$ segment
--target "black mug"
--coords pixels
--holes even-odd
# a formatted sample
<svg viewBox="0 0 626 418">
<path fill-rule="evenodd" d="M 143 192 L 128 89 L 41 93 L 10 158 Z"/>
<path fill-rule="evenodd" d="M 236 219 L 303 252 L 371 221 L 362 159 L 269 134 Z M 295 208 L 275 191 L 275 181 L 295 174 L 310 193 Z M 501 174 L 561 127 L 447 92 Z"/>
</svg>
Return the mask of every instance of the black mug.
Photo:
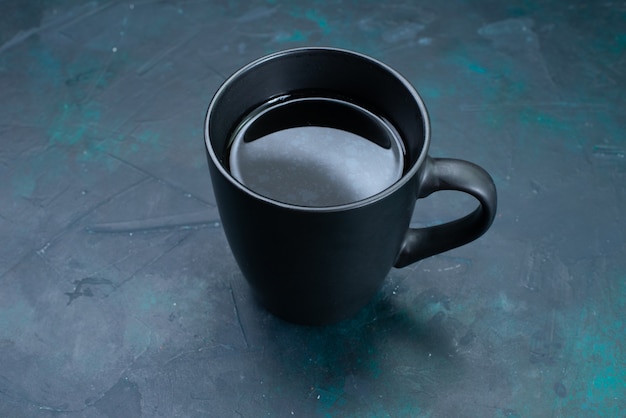
<svg viewBox="0 0 626 418">
<path fill-rule="evenodd" d="M 229 77 L 212 98 L 205 121 L 205 144 L 214 193 L 227 239 L 241 271 L 263 306 L 282 319 L 302 324 L 319 325 L 343 320 L 356 313 L 374 297 L 392 266 L 400 267 L 465 244 L 481 236 L 491 225 L 496 212 L 497 202 L 495 185 L 488 173 L 475 164 L 461 160 L 429 158 L 430 126 L 425 104 L 410 83 L 389 66 L 359 53 L 333 48 L 299 48 L 274 53 L 252 62 Z M 297 195 L 304 195 L 299 184 L 290 184 L 294 179 L 316 183 L 330 182 L 327 168 L 314 173 L 309 166 L 294 176 L 291 170 L 274 179 L 267 172 L 239 173 L 239 153 L 253 159 L 274 152 L 281 155 L 268 163 L 267 170 L 282 171 L 287 158 L 289 170 L 305 165 L 300 157 L 289 157 L 301 149 L 291 145 L 289 135 L 262 152 L 252 146 L 262 145 L 273 131 L 294 132 L 288 130 L 307 126 L 333 129 L 351 135 L 346 141 L 366 138 L 360 145 L 373 148 L 397 162 L 389 165 L 391 171 L 401 166 L 401 171 L 386 184 L 354 196 L 338 188 L 337 196 L 325 201 L 297 201 Z M 409 228 L 416 200 L 439 190 L 459 190 L 477 198 L 478 207 L 466 216 L 445 224 L 416 229 Z M 366 180 L 346 175 L 347 190 L 355 183 L 362 183 L 365 189 L 377 182 L 376 174 L 388 169 L 357 154 L 357 172 L 370 177 Z M 333 138 L 320 135 L 314 159 L 331 159 L 335 151 Z M 277 193 L 287 189 L 285 197 L 271 194 L 251 183 L 263 177 Z M 341 161 L 353 148 L 336 146 Z M 306 193 L 316 196 L 328 187 L 323 185 Z M 334 162 L 331 168 L 339 173 L 345 165 Z M 390 145 L 395 137 L 400 145 Z"/>
</svg>

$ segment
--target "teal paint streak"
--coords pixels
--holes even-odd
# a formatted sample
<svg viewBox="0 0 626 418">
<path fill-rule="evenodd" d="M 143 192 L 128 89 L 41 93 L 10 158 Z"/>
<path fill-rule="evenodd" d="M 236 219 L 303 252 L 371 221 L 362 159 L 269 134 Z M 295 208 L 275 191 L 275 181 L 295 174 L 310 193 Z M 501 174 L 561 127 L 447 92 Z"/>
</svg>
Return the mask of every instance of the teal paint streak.
<svg viewBox="0 0 626 418">
<path fill-rule="evenodd" d="M 484 63 L 482 63 L 473 55 L 480 56 L 477 51 L 475 54 L 471 51 L 467 51 L 466 48 L 459 48 L 450 52 L 446 59 L 447 64 L 452 67 L 463 71 L 481 75 L 486 75 L 491 72 Z"/>
<path fill-rule="evenodd" d="M 620 416 L 623 406 L 623 398 L 626 391 L 626 358 L 623 351 L 624 335 L 623 321 L 619 319 L 607 320 L 611 315 L 609 306 L 598 306 L 583 309 L 583 313 L 580 322 L 585 325 L 586 332 L 576 337 L 574 348 L 577 357 L 575 362 L 579 367 L 577 373 L 577 383 L 579 387 L 574 389 L 567 406 L 573 407 L 577 405 L 591 416 L 606 417 Z M 615 307 L 619 313 L 626 304 L 625 283 L 626 278 L 621 278 Z"/>
<path fill-rule="evenodd" d="M 541 149 L 530 146 L 537 141 L 550 142 L 553 146 L 569 153 L 580 154 L 590 147 L 589 138 L 580 128 L 580 119 L 565 111 L 571 103 L 573 109 L 578 103 L 565 101 L 563 105 L 543 106 L 534 106 L 531 94 L 531 79 L 517 68 L 514 61 L 506 57 L 499 61 L 487 62 L 480 61 L 481 51 L 464 48 L 457 48 L 445 59 L 446 63 L 474 80 L 471 85 L 465 86 L 461 92 L 466 92 L 468 103 L 476 103 L 477 108 L 484 106 L 485 110 L 476 111 L 476 115 L 483 123 L 497 129 L 503 129 L 508 126 L 516 126 L 518 134 L 515 139 L 533 158 L 541 158 Z M 624 138 L 618 131 L 619 123 L 603 123 L 598 129 L 610 130 L 615 127 L 611 132 L 607 132 L 607 137 Z M 609 117 L 598 114 L 598 118 Z"/>
<path fill-rule="evenodd" d="M 441 98 L 442 94 L 442 91 L 438 87 L 431 85 L 426 85 L 428 86 L 423 86 L 418 89 L 418 94 L 425 99 L 437 99 Z"/>
<path fill-rule="evenodd" d="M 162 152 L 161 135 L 151 130 L 146 130 L 133 134 L 99 132 L 98 126 L 101 122 L 101 112 L 98 104 L 93 102 L 85 106 L 68 103 L 63 104 L 56 119 L 49 130 L 49 145 L 63 150 L 67 159 L 82 163 L 99 163 L 111 170 L 115 169 L 118 165 L 116 161 L 110 158 L 110 154 L 124 159 L 141 152 L 153 154 Z"/>
<path fill-rule="evenodd" d="M 398 416 L 423 417 L 429 416 L 424 411 L 418 396 L 409 389 L 400 392 L 396 391 L 398 375 L 392 371 L 396 368 L 408 365 L 386 357 L 389 340 L 394 340 L 399 327 L 403 334 L 414 325 L 413 316 L 408 313 L 397 312 L 390 318 L 378 318 L 381 306 L 374 303 L 366 307 L 354 318 L 329 326 L 315 330 L 303 331 L 305 339 L 299 342 L 309 354 L 304 358 L 299 354 L 285 361 L 295 361 L 289 370 L 298 370 L 309 379 L 311 387 L 311 396 L 315 400 L 317 416 L 377 417 Z"/>
<path fill-rule="evenodd" d="M 565 117 L 557 111 L 538 110 L 529 106 L 522 109 L 517 116 L 517 122 L 519 127 L 519 131 L 527 140 L 547 142 L 553 142 L 554 146 L 573 154 L 580 153 L 589 146 L 589 138 L 581 133 L 571 119 L 569 115 Z M 535 152 L 540 153 L 543 148 L 538 148 Z"/>
<path fill-rule="evenodd" d="M 487 74 L 488 71 L 483 67 L 476 63 L 471 63 L 471 62 L 467 64 L 467 68 L 471 71 L 480 74 Z"/>
<path fill-rule="evenodd" d="M 362 26 L 354 24 L 357 17 L 349 7 L 345 8 L 339 18 L 328 12 L 328 4 L 323 1 L 315 1 L 308 7 L 293 5 L 287 9 L 286 13 L 295 19 L 291 19 L 293 26 L 285 28 L 271 40 L 275 43 L 307 43 L 311 45 L 321 45 L 352 50 L 375 56 L 380 55 L 380 46 L 381 32 L 380 25 Z M 277 48 L 273 47 L 266 49 L 267 53 L 274 52 Z M 356 43 L 355 32 L 357 32 L 360 40 Z"/>
<path fill-rule="evenodd" d="M 304 20 L 314 23 L 317 28 L 316 30 L 305 30 L 299 27 L 287 29 L 277 35 L 273 40 L 278 43 L 300 43 L 309 41 L 312 34 L 321 31 L 322 35 L 327 35 L 331 33 L 331 29 L 327 18 L 316 9 L 307 9 L 303 10 L 300 6 L 293 6 L 289 12 L 289 14 L 297 19 Z"/>
<path fill-rule="evenodd" d="M 56 119 L 50 130 L 50 144 L 54 145 L 71 146 L 79 144 L 85 140 L 85 134 L 89 132 L 89 126 L 96 126 L 100 118 L 100 112 L 96 105 L 92 104 L 85 107 L 79 107 L 78 105 L 65 103 L 62 107 L 60 114 Z"/>
<path fill-rule="evenodd" d="M 314 9 L 310 9 L 305 12 L 304 17 L 309 20 L 315 23 L 321 30 L 323 34 L 329 34 L 331 31 L 328 21 L 318 10 Z"/>
<path fill-rule="evenodd" d="M 103 56 L 97 49 L 78 56 L 70 62 L 64 62 L 52 51 L 37 43 L 29 52 L 33 64 L 26 70 L 29 76 L 35 83 L 31 95 L 38 95 L 43 85 L 48 90 L 52 89 L 54 93 L 47 96 L 63 100 L 48 104 L 49 111 L 42 115 L 39 119 L 42 128 L 46 130 L 48 137 L 48 148 L 60 149 L 64 154 L 66 162 L 95 163 L 104 163 L 109 169 L 116 167 L 107 154 L 112 154 L 124 158 L 142 151 L 162 151 L 159 135 L 148 130 L 139 133 L 127 134 L 103 131 L 99 128 L 103 123 L 102 107 L 97 98 L 98 92 L 106 88 L 114 80 L 116 73 L 115 68 L 129 59 L 121 53 L 115 54 L 113 61 Z M 24 179 L 23 183 L 16 192 L 24 194 L 32 190 L 32 179 Z"/>
<path fill-rule="evenodd" d="M 33 43 L 27 52 L 30 56 L 29 65 L 23 70 L 29 79 L 27 94 L 34 98 L 46 97 L 46 101 L 40 102 L 41 112 L 32 118 L 33 125 L 44 132 L 47 139 L 47 144 L 40 144 L 41 151 L 24 154 L 24 158 L 16 166 L 16 175 L 10 179 L 14 196 L 31 197 L 39 190 L 45 190 L 53 183 L 64 176 L 71 168 L 71 163 L 85 161 L 90 155 L 88 151 L 94 148 L 94 143 L 99 141 L 97 131 L 102 118 L 100 104 L 90 97 L 96 97 L 95 92 L 106 87 L 115 74 L 109 70 L 110 62 L 105 65 L 101 62 L 101 54 L 93 55 L 88 51 L 70 62 L 65 62 L 52 50 L 40 43 Z"/>
<path fill-rule="evenodd" d="M 304 10 L 298 6 L 294 6 L 289 13 L 293 17 L 300 19 L 304 19 L 309 21 L 315 24 L 322 33 L 322 34 L 327 35 L 331 33 L 331 27 L 327 19 L 319 10 L 315 9 L 308 9 Z"/>
<path fill-rule="evenodd" d="M 318 414 L 328 417 L 333 417 L 332 412 L 334 408 L 339 408 L 345 404 L 343 384 L 336 385 L 328 385 L 323 388 L 317 388 L 317 392 L 319 393 L 318 405 L 317 410 Z"/>
</svg>

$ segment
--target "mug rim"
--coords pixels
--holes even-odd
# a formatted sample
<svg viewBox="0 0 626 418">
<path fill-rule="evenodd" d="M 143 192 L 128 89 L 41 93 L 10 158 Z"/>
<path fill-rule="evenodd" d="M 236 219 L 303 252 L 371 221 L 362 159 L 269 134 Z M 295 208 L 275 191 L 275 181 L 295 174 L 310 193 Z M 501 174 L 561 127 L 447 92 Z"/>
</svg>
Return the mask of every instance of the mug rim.
<svg viewBox="0 0 626 418">
<path fill-rule="evenodd" d="M 362 53 L 341 48 L 318 46 L 314 47 L 299 47 L 281 50 L 263 56 L 252 61 L 239 69 L 227 78 L 220 86 L 211 100 L 205 117 L 204 128 L 204 136 L 205 146 L 214 165 L 227 180 L 241 191 L 257 199 L 272 205 L 292 210 L 310 212 L 333 212 L 349 210 L 366 206 L 384 199 L 394 193 L 412 179 L 416 173 L 423 165 L 427 157 L 430 143 L 430 122 L 428 113 L 423 100 L 413 85 L 395 69 L 377 59 Z M 284 56 L 308 51 L 340 53 L 356 56 L 378 66 L 401 82 L 414 99 L 419 108 L 424 125 L 424 133 L 423 144 L 417 159 L 410 169 L 391 185 L 380 192 L 363 199 L 343 204 L 327 206 L 306 206 L 287 203 L 264 196 L 247 187 L 236 179 L 224 166 L 216 154 L 211 142 L 209 132 L 211 117 L 214 108 L 223 95 L 228 86 L 245 73 L 266 62 L 280 58 Z"/>
</svg>

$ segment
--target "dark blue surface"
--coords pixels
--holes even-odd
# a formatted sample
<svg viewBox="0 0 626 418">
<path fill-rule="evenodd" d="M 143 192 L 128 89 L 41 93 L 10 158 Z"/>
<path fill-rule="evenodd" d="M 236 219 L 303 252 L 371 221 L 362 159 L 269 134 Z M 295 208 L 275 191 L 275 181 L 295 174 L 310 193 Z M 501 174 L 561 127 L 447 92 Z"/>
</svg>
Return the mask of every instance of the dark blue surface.
<svg viewBox="0 0 626 418">
<path fill-rule="evenodd" d="M 620 416 L 626 408 L 625 310 L 626 306 L 626 98 L 626 6 L 621 2 L 511 1 L 394 2 L 342 1 L 292 2 L 111 1 L 104 2 L 4 0 L 0 5 L 0 228 L 4 243 L 0 251 L 0 417 L 366 416 L 459 417 Z M 407 77 L 423 96 L 432 117 L 432 156 L 466 158 L 491 172 L 499 189 L 499 212 L 491 231 L 474 243 L 390 273 L 377 299 L 353 319 L 325 328 L 298 327 L 273 318 L 254 302 L 228 248 L 215 207 L 205 160 L 202 125 L 209 99 L 226 76 L 253 59 L 275 50 L 304 45 L 325 45 L 354 49 L 386 62 Z M 459 193 L 440 192 L 421 203 L 413 225 L 428 225 L 457 217 L 473 209 L 473 202 Z"/>
</svg>

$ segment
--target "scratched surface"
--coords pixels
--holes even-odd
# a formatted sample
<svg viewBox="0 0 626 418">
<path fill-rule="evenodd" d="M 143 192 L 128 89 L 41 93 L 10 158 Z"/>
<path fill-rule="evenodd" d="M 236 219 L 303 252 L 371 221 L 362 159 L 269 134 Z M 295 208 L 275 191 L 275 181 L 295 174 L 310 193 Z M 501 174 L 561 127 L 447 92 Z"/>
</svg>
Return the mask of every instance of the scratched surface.
<svg viewBox="0 0 626 418">
<path fill-rule="evenodd" d="M 626 5 L 622 2 L 508 1 L 228 1 L 41 1 L 3 0 L 0 7 L 0 231 L 4 244 L 0 248 L 0 416 L 5 417 L 385 416 L 438 417 L 618 417 L 626 411 L 626 133 Z M 472 244 L 391 272 L 377 298 L 353 319 L 325 328 L 296 327 L 273 318 L 254 302 L 228 248 L 216 210 L 205 161 L 202 125 L 209 99 L 228 74 L 265 53 L 301 45 L 327 45 L 354 49 L 385 61 L 405 75 L 423 95 L 434 123 L 431 155 L 469 159 L 487 168 L 499 188 L 500 210 L 491 231 Z M 472 209 L 472 200 L 444 191 L 421 202 L 413 223 L 423 225 L 451 219 Z"/>
</svg>

